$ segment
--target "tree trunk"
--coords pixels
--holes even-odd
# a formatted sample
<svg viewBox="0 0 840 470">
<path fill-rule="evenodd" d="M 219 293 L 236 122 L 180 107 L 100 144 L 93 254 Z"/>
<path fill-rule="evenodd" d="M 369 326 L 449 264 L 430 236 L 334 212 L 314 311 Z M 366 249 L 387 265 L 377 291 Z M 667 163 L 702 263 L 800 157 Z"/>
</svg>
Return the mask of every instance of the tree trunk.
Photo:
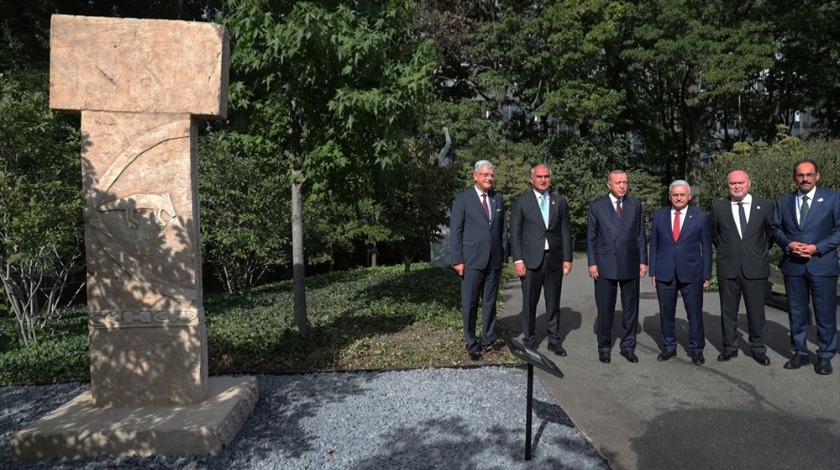
<svg viewBox="0 0 840 470">
<path fill-rule="evenodd" d="M 304 230 L 303 223 L 302 182 L 298 182 L 299 178 L 295 178 L 291 186 L 292 236 L 293 286 L 294 312 L 295 325 L 302 336 L 307 334 L 309 325 L 306 306 L 305 275 L 305 266 L 303 238 Z"/>
<path fill-rule="evenodd" d="M 687 120 L 688 124 L 688 148 L 687 157 L 685 163 L 685 178 L 694 190 L 696 198 L 694 202 L 699 204 L 699 200 L 703 195 L 699 194 L 700 173 L 700 162 L 702 139 L 702 124 L 703 108 L 698 97 L 700 89 L 699 80 L 696 74 L 692 74 L 691 82 L 688 88 L 688 97 L 691 104 L 686 107 Z"/>
<path fill-rule="evenodd" d="M 404 266 L 404 273 L 407 274 L 410 272 L 410 268 L 416 253 L 412 250 L 404 250 L 403 254 Z"/>
</svg>

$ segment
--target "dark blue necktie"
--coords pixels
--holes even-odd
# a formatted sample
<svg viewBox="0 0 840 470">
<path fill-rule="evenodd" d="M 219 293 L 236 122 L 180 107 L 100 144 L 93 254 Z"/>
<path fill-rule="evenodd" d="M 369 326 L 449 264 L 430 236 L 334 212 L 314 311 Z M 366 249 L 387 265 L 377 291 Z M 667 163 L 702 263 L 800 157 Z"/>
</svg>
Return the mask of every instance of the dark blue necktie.
<svg viewBox="0 0 840 470">
<path fill-rule="evenodd" d="M 737 204 L 738 206 L 739 218 L 740 224 L 741 238 L 744 238 L 745 231 L 747 227 L 747 221 L 743 204 L 740 200 Z"/>
</svg>

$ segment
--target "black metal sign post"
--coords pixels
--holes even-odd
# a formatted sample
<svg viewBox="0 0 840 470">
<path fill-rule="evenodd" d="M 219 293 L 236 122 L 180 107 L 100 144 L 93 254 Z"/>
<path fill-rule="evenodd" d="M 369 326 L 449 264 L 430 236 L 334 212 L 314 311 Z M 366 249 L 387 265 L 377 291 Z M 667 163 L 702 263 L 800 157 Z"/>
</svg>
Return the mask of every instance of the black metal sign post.
<svg viewBox="0 0 840 470">
<path fill-rule="evenodd" d="M 532 420 L 533 386 L 534 365 L 549 373 L 559 378 L 563 378 L 564 374 L 560 370 L 555 363 L 539 352 L 524 345 L 508 336 L 503 336 L 502 338 L 513 355 L 523 361 L 527 364 L 527 385 L 526 408 L 526 441 L 525 460 L 530 462 L 531 454 Z"/>
</svg>

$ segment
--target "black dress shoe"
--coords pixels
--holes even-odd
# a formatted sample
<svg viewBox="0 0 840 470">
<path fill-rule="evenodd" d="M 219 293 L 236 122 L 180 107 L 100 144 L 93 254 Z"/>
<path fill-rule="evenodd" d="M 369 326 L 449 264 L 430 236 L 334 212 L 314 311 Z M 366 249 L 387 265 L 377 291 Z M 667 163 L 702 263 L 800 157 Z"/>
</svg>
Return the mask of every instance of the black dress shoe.
<svg viewBox="0 0 840 470">
<path fill-rule="evenodd" d="M 482 352 L 487 353 L 489 353 L 500 350 L 502 348 L 503 344 L 501 341 L 497 341 L 492 343 L 484 345 L 482 348 Z"/>
<path fill-rule="evenodd" d="M 830 359 L 826 358 L 818 358 L 817 365 L 816 363 L 815 369 L 816 373 L 820 375 L 828 375 L 832 374 L 832 367 L 830 363 Z"/>
<path fill-rule="evenodd" d="M 625 358 L 628 362 L 633 363 L 638 363 L 639 361 L 638 357 L 635 355 L 634 351 L 626 350 L 628 351 L 620 351 L 620 355 Z"/>
<path fill-rule="evenodd" d="M 563 357 L 567 356 L 567 354 L 565 350 L 562 346 L 549 344 L 548 349 L 549 351 L 553 351 L 555 355 Z"/>
<path fill-rule="evenodd" d="M 811 365 L 811 360 L 810 355 L 804 355 L 796 354 L 792 359 L 785 363 L 783 367 L 786 369 L 793 370 L 798 369 L 805 365 Z"/>
<path fill-rule="evenodd" d="M 665 350 L 660 353 L 657 357 L 657 361 L 666 361 L 676 356 L 676 350 Z"/>
<path fill-rule="evenodd" d="M 728 361 L 733 358 L 738 357 L 739 354 L 737 350 L 733 351 L 725 351 L 718 355 L 717 360 L 721 362 L 725 362 Z"/>
<path fill-rule="evenodd" d="M 611 357 L 610 353 L 599 353 L 599 361 L 606 364 L 611 362 Z"/>
<path fill-rule="evenodd" d="M 770 365 L 770 361 L 766 354 L 762 352 L 754 352 L 753 355 L 754 360 L 758 363 L 765 366 L 769 366 Z"/>
<path fill-rule="evenodd" d="M 470 351 L 469 354 L 471 360 L 476 361 L 480 360 L 482 357 L 481 353 L 477 351 Z"/>
<path fill-rule="evenodd" d="M 694 365 L 701 365 L 705 363 L 705 359 L 704 357 L 703 352 L 697 352 L 693 353 L 688 354 L 691 358 Z"/>
</svg>

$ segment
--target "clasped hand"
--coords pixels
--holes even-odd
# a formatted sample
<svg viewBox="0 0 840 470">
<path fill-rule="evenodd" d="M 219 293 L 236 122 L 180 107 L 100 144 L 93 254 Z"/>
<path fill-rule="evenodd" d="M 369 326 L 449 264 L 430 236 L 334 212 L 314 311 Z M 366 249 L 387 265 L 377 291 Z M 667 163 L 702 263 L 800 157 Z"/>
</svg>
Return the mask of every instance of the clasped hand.
<svg viewBox="0 0 840 470">
<path fill-rule="evenodd" d="M 791 242 L 788 246 L 789 252 L 795 256 L 807 259 L 811 258 L 816 252 L 816 246 L 811 244 L 807 244 L 799 242 Z"/>
</svg>

